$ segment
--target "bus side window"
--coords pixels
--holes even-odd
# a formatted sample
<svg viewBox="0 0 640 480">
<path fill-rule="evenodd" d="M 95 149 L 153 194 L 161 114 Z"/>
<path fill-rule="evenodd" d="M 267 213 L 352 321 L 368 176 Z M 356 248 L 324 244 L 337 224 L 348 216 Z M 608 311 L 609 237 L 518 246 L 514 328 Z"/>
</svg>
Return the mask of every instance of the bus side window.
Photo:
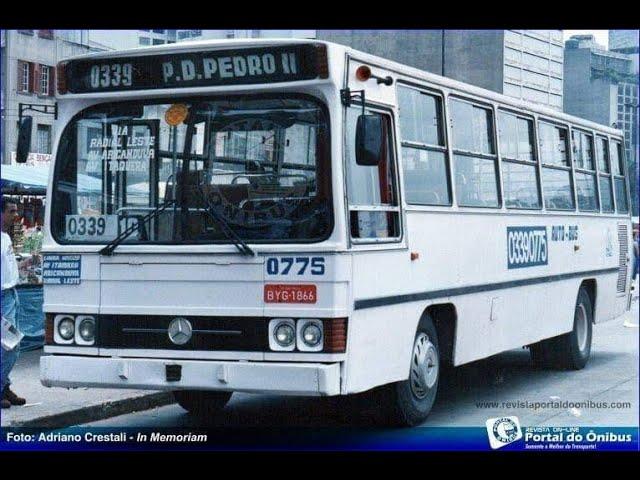
<svg viewBox="0 0 640 480">
<path fill-rule="evenodd" d="M 625 178 L 625 172 L 623 162 L 623 157 L 621 145 L 620 141 L 612 141 L 610 150 L 611 168 L 613 173 L 614 179 L 615 198 L 617 209 L 617 213 L 621 213 L 625 214 L 629 212 Z"/>
<path fill-rule="evenodd" d="M 497 158 L 493 135 L 493 115 L 490 109 L 461 100 L 453 99 L 450 102 L 450 114 L 452 126 L 452 136 L 454 156 L 456 191 L 458 204 L 462 206 L 483 207 L 499 207 Z"/>
<path fill-rule="evenodd" d="M 539 133 L 540 155 L 542 166 L 542 178 L 545 207 L 554 210 L 575 210 L 572 181 L 567 144 L 568 137 L 566 127 L 557 126 L 544 122 L 539 122 Z"/>
<path fill-rule="evenodd" d="M 382 160 L 377 166 L 365 166 L 356 164 L 355 151 L 355 136 L 357 119 L 362 112 L 362 107 L 354 106 L 347 109 L 347 130 L 346 155 L 348 199 L 349 203 L 351 236 L 355 239 L 397 239 L 400 235 L 400 222 L 396 181 L 395 164 L 391 139 L 391 122 L 389 116 L 375 112 L 367 112 L 368 115 L 382 115 L 386 142 L 386 146 Z"/>
<path fill-rule="evenodd" d="M 572 138 L 574 158 L 576 189 L 578 201 L 578 207 L 580 211 L 598 211 L 599 209 L 596 177 L 593 150 L 593 139 L 591 135 L 577 130 L 572 130 Z"/>
<path fill-rule="evenodd" d="M 533 120 L 505 112 L 500 112 L 498 116 L 499 120 L 499 130 L 500 152 L 502 159 L 502 169 L 505 203 L 508 208 L 533 209 L 541 209 L 541 203 L 538 185 L 538 172 L 534 144 Z"/>
<path fill-rule="evenodd" d="M 398 90 L 399 102 L 399 114 L 402 145 L 403 179 L 405 196 L 407 203 L 422 205 L 451 205 L 451 195 L 448 174 L 448 157 L 444 138 L 443 123 L 442 101 L 440 97 L 421 92 L 413 88 L 400 86 Z"/>
<path fill-rule="evenodd" d="M 597 143 L 596 141 L 597 162 L 599 173 L 600 195 L 600 200 L 603 213 L 614 213 L 613 187 L 611 177 L 611 170 L 609 160 L 609 148 L 608 139 L 601 137 L 597 137 Z"/>
</svg>

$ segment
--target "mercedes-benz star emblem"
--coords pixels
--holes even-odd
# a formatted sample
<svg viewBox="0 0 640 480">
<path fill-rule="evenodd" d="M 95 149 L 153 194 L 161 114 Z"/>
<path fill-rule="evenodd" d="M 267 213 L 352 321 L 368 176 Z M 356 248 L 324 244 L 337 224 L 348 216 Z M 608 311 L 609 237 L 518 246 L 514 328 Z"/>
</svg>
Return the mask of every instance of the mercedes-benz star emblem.
<svg viewBox="0 0 640 480">
<path fill-rule="evenodd" d="M 181 317 L 177 317 L 172 320 L 169 325 L 168 330 L 168 334 L 169 338 L 174 344 L 179 345 L 183 345 L 187 343 L 191 338 L 193 332 L 191 323 L 186 319 Z"/>
</svg>

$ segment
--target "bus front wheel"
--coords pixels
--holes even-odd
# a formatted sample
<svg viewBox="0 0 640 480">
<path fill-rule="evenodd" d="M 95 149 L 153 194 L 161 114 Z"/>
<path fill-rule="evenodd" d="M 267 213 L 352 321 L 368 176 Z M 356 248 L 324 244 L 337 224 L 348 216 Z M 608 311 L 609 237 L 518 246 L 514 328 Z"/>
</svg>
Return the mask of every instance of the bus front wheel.
<svg viewBox="0 0 640 480">
<path fill-rule="evenodd" d="M 589 360 L 591 350 L 593 319 L 593 309 L 590 295 L 583 285 L 579 290 L 574 315 L 574 322 L 572 331 L 560 336 L 545 340 L 530 346 L 533 363 L 546 368 L 568 369 L 577 370 L 584 368 Z"/>
<path fill-rule="evenodd" d="M 232 396 L 232 392 L 203 391 L 185 390 L 178 390 L 173 392 L 176 402 L 184 409 L 188 412 L 198 417 L 208 418 L 217 415 L 226 405 Z"/>
<path fill-rule="evenodd" d="M 410 426 L 415 426 L 425 421 L 429 414 L 435 402 L 438 388 L 440 373 L 440 355 L 437 332 L 430 317 L 426 316 L 421 321 L 415 337 L 412 352 L 409 379 L 386 386 L 386 408 L 390 421 L 393 425 Z"/>
</svg>

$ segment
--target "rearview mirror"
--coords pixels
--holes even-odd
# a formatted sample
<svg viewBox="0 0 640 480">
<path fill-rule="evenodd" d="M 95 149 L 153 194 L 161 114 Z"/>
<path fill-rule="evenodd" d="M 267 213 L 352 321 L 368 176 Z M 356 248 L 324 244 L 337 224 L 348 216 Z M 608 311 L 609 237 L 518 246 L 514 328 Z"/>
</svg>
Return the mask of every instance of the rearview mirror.
<svg viewBox="0 0 640 480">
<path fill-rule="evenodd" d="M 33 120 L 31 116 L 25 116 L 22 120 L 19 125 L 18 138 L 16 152 L 16 163 L 26 163 L 30 150 Z"/>
<path fill-rule="evenodd" d="M 384 127 L 382 115 L 369 115 L 363 114 L 358 117 L 356 128 L 356 139 L 355 143 L 356 153 L 356 164 L 363 166 L 376 166 L 382 161 L 384 153 Z"/>
</svg>

